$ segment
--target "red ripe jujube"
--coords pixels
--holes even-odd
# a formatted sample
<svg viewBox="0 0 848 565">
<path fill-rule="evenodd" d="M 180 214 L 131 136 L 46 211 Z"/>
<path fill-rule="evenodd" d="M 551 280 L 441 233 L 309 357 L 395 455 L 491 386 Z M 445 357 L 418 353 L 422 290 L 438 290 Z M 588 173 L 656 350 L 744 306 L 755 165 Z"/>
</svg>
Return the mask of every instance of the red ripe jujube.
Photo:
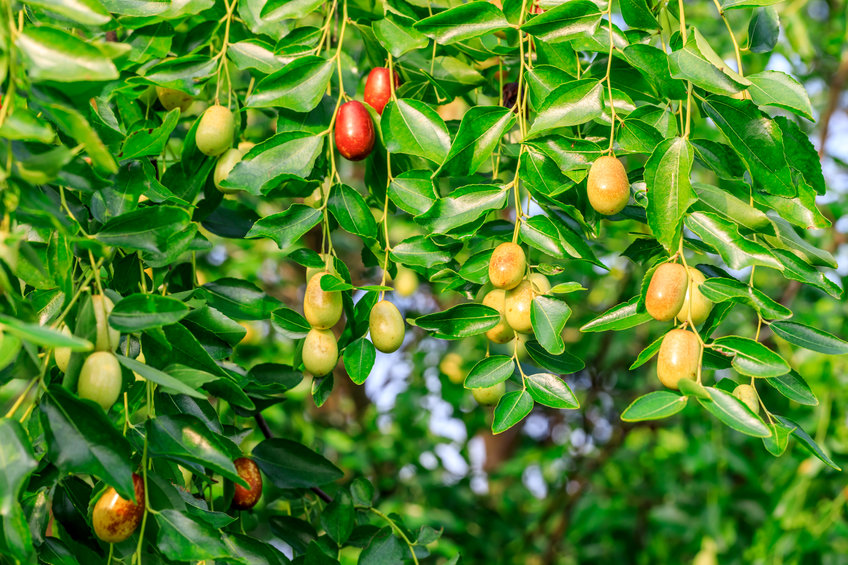
<svg viewBox="0 0 848 565">
<path fill-rule="evenodd" d="M 390 70 L 384 67 L 379 67 L 371 70 L 366 81 L 364 92 L 364 101 L 375 109 L 377 113 L 381 115 L 384 108 L 391 97 Z M 394 73 L 395 89 L 399 86 L 398 74 Z"/>
<path fill-rule="evenodd" d="M 375 141 L 375 133 L 371 117 L 363 104 L 357 101 L 349 101 L 339 108 L 335 126 L 335 139 L 336 147 L 341 155 L 352 161 L 358 161 L 367 157 L 373 148 Z"/>
</svg>

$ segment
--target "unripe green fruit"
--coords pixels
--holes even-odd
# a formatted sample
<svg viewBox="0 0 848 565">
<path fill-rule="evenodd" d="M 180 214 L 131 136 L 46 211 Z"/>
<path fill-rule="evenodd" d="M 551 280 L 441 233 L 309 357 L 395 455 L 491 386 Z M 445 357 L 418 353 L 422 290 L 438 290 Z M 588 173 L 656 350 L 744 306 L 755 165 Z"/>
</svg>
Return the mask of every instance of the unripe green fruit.
<svg viewBox="0 0 848 565">
<path fill-rule="evenodd" d="M 226 194 L 238 193 L 240 189 L 223 187 L 220 185 L 228 176 L 234 167 L 241 161 L 243 154 L 239 149 L 230 148 L 219 157 L 215 167 L 213 176 L 214 184 L 219 191 Z"/>
<path fill-rule="evenodd" d="M 506 292 L 505 299 L 505 317 L 508 324 L 515 332 L 526 333 L 532 333 L 531 311 L 533 299 L 541 293 L 536 290 L 546 292 L 550 290 L 550 284 L 543 275 L 536 273 L 516 287 Z"/>
<path fill-rule="evenodd" d="M 733 396 L 747 405 L 750 410 L 756 414 L 758 414 L 760 409 L 759 397 L 754 387 L 748 384 L 739 384 L 733 391 Z"/>
<path fill-rule="evenodd" d="M 537 296 L 546 295 L 552 288 L 550 283 L 547 277 L 540 273 L 531 273 L 528 279 L 532 286 L 534 291 Z"/>
<path fill-rule="evenodd" d="M 697 269 L 693 267 L 688 267 L 689 280 L 684 300 L 680 310 L 677 315 L 677 319 L 681 322 L 687 321 L 691 315 L 692 324 L 699 326 L 706 320 L 712 309 L 713 303 L 701 293 L 700 287 L 706 280 L 705 276 Z M 690 300 L 690 296 L 694 296 L 694 300 Z"/>
<path fill-rule="evenodd" d="M 95 347 L 96 351 L 115 351 L 119 345 L 120 339 L 120 332 L 108 325 L 108 317 L 114 306 L 112 301 L 106 295 L 91 295 L 91 303 L 95 318 L 97 331 Z"/>
<path fill-rule="evenodd" d="M 314 376 L 318 377 L 323 376 L 331 372 L 336 366 L 338 359 L 338 345 L 334 335 L 331 330 L 311 329 L 305 339 L 302 352 L 302 357 L 305 369 Z"/>
<path fill-rule="evenodd" d="M 308 281 L 305 293 L 303 307 L 305 317 L 312 327 L 318 329 L 327 329 L 333 327 L 341 317 L 343 307 L 341 293 L 337 291 L 325 291 L 321 289 L 320 282 L 324 276 L 330 276 L 325 271 L 314 276 Z"/>
<path fill-rule="evenodd" d="M 500 320 L 497 325 L 486 332 L 487 338 L 492 342 L 501 344 L 506 343 L 513 339 L 514 335 L 514 331 L 508 324 L 505 318 L 505 298 L 506 292 L 502 289 L 495 289 L 487 293 L 483 299 L 482 304 L 498 311 L 500 315 Z"/>
<path fill-rule="evenodd" d="M 657 374 L 662 384 L 671 389 L 678 389 L 678 382 L 682 379 L 694 380 L 696 376 L 701 354 L 700 344 L 694 333 L 680 329 L 673 329 L 663 338 L 658 355 Z"/>
<path fill-rule="evenodd" d="M 165 109 L 169 111 L 175 108 L 179 107 L 182 112 L 186 112 L 193 102 L 192 96 L 179 90 L 156 86 L 156 92 L 160 102 Z"/>
<path fill-rule="evenodd" d="M 508 290 L 514 288 L 521 282 L 524 277 L 526 269 L 526 257 L 522 248 L 515 243 L 507 242 L 497 246 L 493 252 L 489 262 L 489 279 L 494 287 Z"/>
<path fill-rule="evenodd" d="M 248 510 L 254 507 L 261 496 L 263 483 L 261 474 L 257 465 L 253 460 L 246 457 L 240 457 L 234 461 L 234 465 L 239 476 L 248 483 L 249 488 L 246 488 L 236 483 L 234 485 L 234 491 L 232 503 L 232 508 L 240 510 Z"/>
<path fill-rule="evenodd" d="M 678 263 L 664 263 L 655 270 L 648 287 L 645 299 L 646 310 L 653 318 L 659 321 L 671 321 L 680 311 L 686 295 L 688 277 L 686 269 Z"/>
<path fill-rule="evenodd" d="M 395 305 L 387 300 L 382 300 L 375 304 L 370 313 L 369 320 L 369 325 L 371 340 L 377 350 L 386 353 L 391 353 L 397 350 L 403 342 L 405 331 L 403 318 Z"/>
<path fill-rule="evenodd" d="M 458 353 L 450 352 L 445 355 L 440 362 L 439 366 L 439 370 L 448 377 L 451 382 L 455 384 L 463 384 L 467 373 L 462 367 L 463 361 L 462 357 Z"/>
<path fill-rule="evenodd" d="M 116 356 L 110 352 L 97 351 L 93 353 L 85 360 L 80 373 L 77 388 L 77 393 L 80 398 L 92 400 L 100 405 L 107 413 L 119 397 L 122 387 L 121 368 Z"/>
<path fill-rule="evenodd" d="M 398 268 L 397 275 L 394 280 L 394 285 L 395 291 L 399 296 L 406 297 L 412 296 L 417 291 L 419 284 L 418 275 L 410 269 L 400 266 Z"/>
<path fill-rule="evenodd" d="M 112 487 L 108 488 L 98 500 L 92 512 L 92 524 L 95 534 L 103 541 L 109 543 L 118 543 L 127 539 L 134 533 L 140 523 L 144 513 L 145 502 L 144 480 L 134 472 L 133 479 L 136 503 L 121 497 Z"/>
<path fill-rule="evenodd" d="M 471 389 L 473 398 L 480 404 L 485 405 L 492 405 L 496 404 L 506 391 L 505 381 L 489 387 L 483 388 L 477 388 Z"/>
<path fill-rule="evenodd" d="M 624 209 L 630 197 L 630 187 L 626 172 L 622 164 L 617 158 L 610 156 L 602 156 L 594 162 L 590 168 L 587 180 L 587 195 L 590 205 L 599 213 L 605 215 L 613 215 Z"/>
<path fill-rule="evenodd" d="M 60 371 L 66 372 L 72 353 L 71 349 L 67 347 L 57 347 L 54 351 L 54 356 L 56 364 Z M 61 331 L 65 336 L 71 336 L 72 334 L 70 330 L 67 326 L 63 325 Z"/>
<path fill-rule="evenodd" d="M 235 126 L 232 111 L 220 105 L 213 105 L 206 109 L 201 118 L 195 133 L 195 141 L 198 149 L 203 153 L 209 156 L 218 156 L 232 146 Z"/>
</svg>

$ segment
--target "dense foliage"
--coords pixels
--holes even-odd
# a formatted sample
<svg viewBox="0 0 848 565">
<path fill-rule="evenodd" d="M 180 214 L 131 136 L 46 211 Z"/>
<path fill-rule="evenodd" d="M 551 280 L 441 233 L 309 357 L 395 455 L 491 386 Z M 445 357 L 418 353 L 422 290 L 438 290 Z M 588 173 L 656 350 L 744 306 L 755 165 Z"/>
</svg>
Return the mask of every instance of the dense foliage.
<svg viewBox="0 0 848 565">
<path fill-rule="evenodd" d="M 348 0 L 0 0 L 0 190 L 0 563 L 340 563 L 455 562 L 699 562 L 838 562 L 847 553 L 844 491 L 846 308 L 836 259 L 845 241 L 834 226 L 848 203 L 838 180 L 839 153 L 820 163 L 829 134 L 810 142 L 815 116 L 829 123 L 847 74 L 844 3 L 746 0 L 679 2 Z"/>
</svg>

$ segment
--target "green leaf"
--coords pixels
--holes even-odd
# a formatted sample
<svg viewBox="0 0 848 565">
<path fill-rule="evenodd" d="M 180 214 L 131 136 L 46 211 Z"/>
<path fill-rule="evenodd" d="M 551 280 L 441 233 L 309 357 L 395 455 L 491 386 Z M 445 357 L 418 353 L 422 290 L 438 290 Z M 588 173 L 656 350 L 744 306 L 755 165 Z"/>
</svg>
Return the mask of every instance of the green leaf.
<svg viewBox="0 0 848 565">
<path fill-rule="evenodd" d="M 721 0 L 720 5 L 721 3 L 722 10 L 726 10 L 738 8 L 765 6 L 776 4 L 785 1 L 783 0 Z"/>
<path fill-rule="evenodd" d="M 89 340 L 66 334 L 48 327 L 27 323 L 0 313 L 0 325 L 4 331 L 25 341 L 41 346 L 50 348 L 65 347 L 77 352 L 90 351 L 95 347 Z"/>
<path fill-rule="evenodd" d="M 687 403 L 688 397 L 667 391 L 655 391 L 646 394 L 635 399 L 625 410 L 621 415 L 621 420 L 629 422 L 663 419 L 671 416 L 683 410 Z"/>
<path fill-rule="evenodd" d="M 350 536 L 355 524 L 355 515 L 353 505 L 349 496 L 344 492 L 340 492 L 327 506 L 321 514 L 321 525 L 327 533 L 334 541 L 340 545 L 344 543 Z"/>
<path fill-rule="evenodd" d="M 776 321 L 769 325 L 774 333 L 793 344 L 810 350 L 832 355 L 840 355 L 848 353 L 848 343 L 829 333 L 807 325 L 792 321 Z"/>
<path fill-rule="evenodd" d="M 838 471 L 843 471 L 822 449 L 798 424 L 787 418 L 775 414 L 774 416 L 787 427 L 794 428 L 792 433 L 801 444 L 804 447 L 817 458 L 830 467 Z"/>
<path fill-rule="evenodd" d="M 716 339 L 712 344 L 719 352 L 733 356 L 732 365 L 740 374 L 756 377 L 776 377 L 789 372 L 791 368 L 782 357 L 764 345 L 752 339 L 738 336 L 727 336 Z"/>
<path fill-rule="evenodd" d="M 362 197 L 356 190 L 345 184 L 336 184 L 331 189 L 327 204 L 329 210 L 344 230 L 366 239 L 374 239 L 377 234 L 377 224 L 369 208 Z"/>
<path fill-rule="evenodd" d="M 546 350 L 536 340 L 532 340 L 525 343 L 525 347 L 532 360 L 540 366 L 548 370 L 560 375 L 575 373 L 583 369 L 585 365 L 582 360 L 567 352 L 556 355 L 551 354 Z"/>
<path fill-rule="evenodd" d="M 782 108 L 813 121 L 812 107 L 807 93 L 803 86 L 787 74 L 777 71 L 768 70 L 747 76 L 753 84 L 747 89 L 755 104 L 762 106 L 767 105 Z"/>
<path fill-rule="evenodd" d="M 108 23 L 111 19 L 109 14 L 97 0 L 25 0 L 25 4 L 38 7 L 63 16 L 85 26 L 99 26 Z"/>
<path fill-rule="evenodd" d="M 651 30 L 658 28 L 659 24 L 650 9 L 646 0 L 621 0 L 620 5 L 622 16 L 625 22 L 630 27 Z"/>
<path fill-rule="evenodd" d="M 134 159 L 140 157 L 154 155 L 158 155 L 162 153 L 171 133 L 177 125 L 181 113 L 179 109 L 175 108 L 166 114 L 162 124 L 156 128 L 150 129 L 145 128 L 136 131 L 127 137 L 125 139 L 118 157 L 123 160 Z"/>
<path fill-rule="evenodd" d="M 766 382 L 781 394 L 787 398 L 802 405 L 812 406 L 816 406 L 820 403 L 802 376 L 792 369 L 791 371 L 783 375 L 765 379 Z"/>
<path fill-rule="evenodd" d="M 536 296 L 533 300 L 531 306 L 531 323 L 537 340 L 548 352 L 557 355 L 563 353 L 565 348 L 561 333 L 571 314 L 571 309 L 565 301 L 556 298 L 545 296 Z"/>
<path fill-rule="evenodd" d="M 617 331 L 631 328 L 653 319 L 647 312 L 639 313 L 637 309 L 640 296 L 637 295 L 626 302 L 616 305 L 592 320 L 580 328 L 580 332 L 597 332 L 613 330 Z"/>
<path fill-rule="evenodd" d="M 671 139 L 667 139 L 657 146 L 646 163 L 644 176 L 647 187 L 648 200 L 647 213 L 648 223 L 656 239 L 670 252 L 676 248 L 681 233 L 683 217 L 690 204 L 692 194 L 689 176 L 691 172 L 693 159 L 693 150 L 687 138 L 677 137 Z"/>
<path fill-rule="evenodd" d="M 205 399 L 208 395 L 200 392 L 185 383 L 184 380 L 178 379 L 169 374 L 144 363 L 138 361 L 121 355 L 116 355 L 119 362 L 128 369 L 136 373 L 143 378 L 159 385 L 164 388 L 164 391 L 170 394 L 184 394 L 196 398 Z M 211 378 L 207 378 L 207 382 L 218 379 L 218 377 L 207 374 Z"/>
<path fill-rule="evenodd" d="M 188 227 L 190 223 L 190 217 L 187 211 L 173 206 L 158 205 L 138 209 L 110 219 L 106 223 L 96 235 L 96 238 L 104 244 L 153 253 L 165 253 L 168 248 L 170 238 Z"/>
<path fill-rule="evenodd" d="M 438 172 L 452 176 L 466 176 L 474 173 L 490 156 L 503 136 L 515 123 L 516 119 L 514 113 L 510 109 L 497 106 L 475 106 L 465 113 L 456 136 L 444 161 Z"/>
<path fill-rule="evenodd" d="M 758 415 L 754 414 L 746 405 L 731 394 L 717 388 L 705 387 L 712 400 L 698 399 L 699 403 L 706 409 L 724 423 L 733 429 L 742 433 L 756 437 L 769 437 L 771 431 Z"/>
<path fill-rule="evenodd" d="M 254 460 L 262 471 L 276 487 L 285 489 L 294 488 L 308 488 L 323 485 L 340 479 L 345 475 L 342 471 L 324 457 L 299 443 L 281 438 L 272 438 L 263 441 L 253 449 L 252 453 Z"/>
<path fill-rule="evenodd" d="M 699 288 L 701 293 L 714 303 L 729 301 L 747 304 L 756 310 L 766 319 L 782 319 L 792 317 L 792 312 L 757 289 L 736 280 L 723 277 L 708 278 Z"/>
<path fill-rule="evenodd" d="M 533 17 L 521 27 L 522 31 L 528 33 L 541 40 L 551 43 L 567 41 L 583 36 L 592 36 L 598 28 L 601 20 L 602 14 L 597 4 L 586 0 L 571 0 Z"/>
<path fill-rule="evenodd" d="M 538 403 L 550 407 L 560 409 L 575 409 L 579 408 L 579 402 L 567 383 L 555 375 L 548 373 L 535 373 L 525 377 L 524 382 L 531 397 Z"/>
<path fill-rule="evenodd" d="M 26 484 L 31 473 L 38 467 L 30 441 L 20 424 L 13 419 L 5 418 L 0 421 L 0 527 L 0 546 L 6 554 L 21 563 L 36 562 L 33 550 L 33 541 L 29 525 L 19 502 L 22 490 Z M 43 550 L 39 548 L 40 557 L 45 558 Z"/>
<path fill-rule="evenodd" d="M 259 81 L 250 96 L 244 101 L 247 107 L 260 108 L 277 107 L 284 108 L 300 112 L 308 112 L 317 106 L 321 100 L 336 66 L 333 60 L 311 55 L 296 59 L 277 72 L 270 75 Z"/>
<path fill-rule="evenodd" d="M 693 187 L 698 197 L 699 204 L 706 206 L 711 212 L 715 212 L 750 230 L 760 232 L 770 232 L 774 229 L 767 215 L 760 210 L 730 193 L 717 187 L 701 183 L 693 183 Z"/>
<path fill-rule="evenodd" d="M 420 327 L 426 330 L 434 332 L 436 337 L 443 339 L 459 339 L 483 333 L 494 327 L 500 322 L 501 316 L 495 309 L 480 304 L 467 303 L 454 306 L 446 310 L 421 316 L 413 320 L 408 320 L 410 324 Z"/>
<path fill-rule="evenodd" d="M 179 321 L 189 313 L 189 309 L 186 304 L 174 298 L 157 294 L 143 294 L 137 293 L 124 298 L 116 304 L 109 317 L 109 324 L 114 328 L 124 333 L 132 333 L 175 323 Z"/>
<path fill-rule="evenodd" d="M 507 204 L 508 191 L 501 188 L 488 185 L 468 185 L 453 191 L 450 196 L 438 199 L 435 203 L 426 213 L 419 215 L 414 219 L 435 233 L 444 233 L 473 222 L 492 211 L 501 209 Z"/>
<path fill-rule="evenodd" d="M 158 528 L 156 545 L 158 550 L 162 552 L 168 559 L 176 561 L 189 561 L 223 559 L 231 557 L 229 549 L 222 541 L 222 533 L 206 524 L 174 509 L 162 509 L 154 515 Z"/>
<path fill-rule="evenodd" d="M 274 47 L 271 45 L 259 39 L 253 38 L 248 39 L 230 44 L 227 51 L 227 56 L 241 70 L 255 69 L 264 74 L 272 74 L 282 69 L 287 62 L 287 59 L 274 53 Z"/>
<path fill-rule="evenodd" d="M 319 8 L 323 4 L 322 0 L 268 0 L 261 9 L 260 15 L 271 20 L 290 19 L 300 19 L 310 14 Z"/>
<path fill-rule="evenodd" d="M 572 81 L 558 87 L 548 95 L 542 103 L 527 135 L 530 138 L 553 129 L 578 125 L 594 120 L 602 114 L 603 108 L 603 102 L 602 98 L 603 88 L 602 82 L 594 79 L 583 79 L 576 81 Z"/>
<path fill-rule="evenodd" d="M 619 127 L 616 140 L 620 148 L 624 151 L 636 153 L 652 153 L 663 140 L 662 134 L 654 127 L 641 120 L 628 117 L 624 121 Z"/>
<path fill-rule="evenodd" d="M 372 24 L 374 35 L 383 47 L 396 58 L 410 51 L 426 47 L 429 42 L 426 36 L 413 28 L 415 21 L 398 15 L 393 12 L 387 11 L 384 18 L 376 21 Z"/>
<path fill-rule="evenodd" d="M 228 277 L 223 277 L 214 281 L 204 284 L 199 290 L 199 294 L 204 297 L 211 306 L 226 316 L 233 319 L 264 320 L 268 318 L 272 312 L 280 306 L 280 302 L 263 291 L 252 283 L 245 280 Z"/>
<path fill-rule="evenodd" d="M 767 425 L 771 432 L 771 436 L 763 439 L 764 448 L 773 455 L 777 457 L 781 456 L 786 450 L 788 446 L 788 438 L 795 429 L 783 423 L 778 420 L 771 422 Z"/>
<path fill-rule="evenodd" d="M 779 17 L 778 12 L 775 8 L 767 7 L 756 9 L 749 23 L 748 30 L 748 50 L 754 53 L 767 53 L 773 50 L 777 43 L 779 36 Z"/>
<path fill-rule="evenodd" d="M 691 379 L 679 379 L 678 384 L 681 393 L 688 397 L 693 397 L 701 399 L 710 400 L 711 398 L 710 394 L 704 386 Z"/>
<path fill-rule="evenodd" d="M 369 375 L 372 369 L 376 359 L 376 350 L 373 343 L 363 338 L 360 338 L 347 345 L 344 350 L 343 355 L 344 366 L 351 379 L 355 384 L 360 385 L 364 383 Z"/>
<path fill-rule="evenodd" d="M 322 215 L 319 210 L 302 204 L 292 204 L 286 211 L 262 218 L 253 225 L 245 237 L 249 238 L 256 237 L 266 237 L 275 241 L 280 249 L 284 251 L 288 249 L 304 235 L 321 221 Z"/>
<path fill-rule="evenodd" d="M 413 216 L 422 214 L 431 208 L 438 198 L 431 176 L 431 172 L 424 170 L 410 170 L 402 173 L 394 177 L 389 185 L 388 192 L 390 198 L 397 207 Z M 385 116 L 382 121 L 385 123 Z"/>
<path fill-rule="evenodd" d="M 274 311 L 271 316 L 271 320 L 275 327 L 279 330 L 287 337 L 291 339 L 301 339 L 305 337 L 311 328 L 310 324 L 306 320 L 302 315 L 286 307 L 282 307 Z"/>
<path fill-rule="evenodd" d="M 472 1 L 428 17 L 415 23 L 414 28 L 420 32 L 434 39 L 438 43 L 446 45 L 467 40 L 496 31 L 506 29 L 509 25 L 502 11 L 490 2 L 480 1 Z"/>
<path fill-rule="evenodd" d="M 5 120 L 0 128 L 0 137 L 11 140 L 20 140 L 37 141 L 47 144 L 51 143 L 54 139 L 56 134 L 50 125 L 25 108 L 16 108 L 14 112 L 7 115 Z"/>
<path fill-rule="evenodd" d="M 492 426 L 492 430 L 494 434 L 502 433 L 517 424 L 529 414 L 533 408 L 534 402 L 531 396 L 526 390 L 509 392 L 503 395 L 500 399 L 494 411 L 494 416 Z"/>
<path fill-rule="evenodd" d="M 415 266 L 428 268 L 432 268 L 437 265 L 448 263 L 452 258 L 452 254 L 447 250 L 438 246 L 430 239 L 424 236 L 411 236 L 393 247 L 390 254 L 393 261 L 410 266 Z"/>
<path fill-rule="evenodd" d="M 114 64 L 99 49 L 80 38 L 60 29 L 41 24 L 37 26 L 28 26 L 16 37 L 16 44 L 23 56 L 24 64 L 28 70 L 28 78 L 34 82 L 45 82 L 50 81 L 63 82 L 107 81 L 117 79 L 119 74 Z"/>
<path fill-rule="evenodd" d="M 515 372 L 515 362 L 512 357 L 504 355 L 495 355 L 483 359 L 476 364 L 469 372 L 465 380 L 464 386 L 469 389 L 480 388 L 487 388 L 498 384 L 507 380 Z"/>
<path fill-rule="evenodd" d="M 703 36 L 695 29 L 690 36 L 684 47 L 673 52 L 669 56 L 669 65 L 672 77 L 691 81 L 695 85 L 712 93 L 729 95 L 738 92 L 750 83 L 731 69 L 713 50 Z"/>
<path fill-rule="evenodd" d="M 663 334 L 646 347 L 638 354 L 637 358 L 628 369 L 632 371 L 646 363 L 654 357 L 658 352 L 665 334 Z"/>
<path fill-rule="evenodd" d="M 285 131 L 277 134 L 252 148 L 235 166 L 221 185 L 225 188 L 232 188 L 245 190 L 255 195 L 259 195 L 279 186 L 284 180 L 307 178 L 312 171 L 316 159 L 323 145 L 324 138 L 304 131 Z"/>
<path fill-rule="evenodd" d="M 739 270 L 750 266 L 759 265 L 768 267 L 783 271 L 783 266 L 772 254 L 769 250 L 760 244 L 744 237 L 740 233 L 737 225 L 714 214 L 701 212 L 693 212 L 686 217 L 685 224 L 690 230 L 700 237 L 702 241 L 715 249 L 729 268 Z"/>
<path fill-rule="evenodd" d="M 392 153 L 402 153 L 422 157 L 436 163 L 442 163 L 450 148 L 451 139 L 444 121 L 430 106 L 423 102 L 417 100 L 400 98 L 396 101 L 390 101 L 384 109 L 380 125 L 387 150 Z"/>
</svg>

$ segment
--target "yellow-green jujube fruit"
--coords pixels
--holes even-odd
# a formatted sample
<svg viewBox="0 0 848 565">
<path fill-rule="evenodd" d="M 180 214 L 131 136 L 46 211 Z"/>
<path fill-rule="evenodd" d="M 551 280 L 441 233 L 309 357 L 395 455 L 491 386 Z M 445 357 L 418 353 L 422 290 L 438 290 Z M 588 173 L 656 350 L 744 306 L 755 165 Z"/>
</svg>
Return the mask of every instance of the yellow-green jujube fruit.
<svg viewBox="0 0 848 565">
<path fill-rule="evenodd" d="M 680 311 L 686 295 L 688 278 L 687 272 L 683 265 L 676 263 L 664 263 L 655 270 L 648 287 L 645 299 L 645 306 L 648 313 L 655 319 L 659 321 L 669 321 L 675 318 Z"/>
<path fill-rule="evenodd" d="M 112 301 L 106 295 L 92 295 L 91 300 L 91 305 L 94 313 L 97 333 L 96 336 L 95 349 L 98 351 L 115 351 L 119 345 L 120 339 L 120 332 L 109 325 L 108 321 L 108 317 L 114 306 Z"/>
<path fill-rule="evenodd" d="M 688 284 L 684 300 L 680 310 L 676 317 L 681 322 L 688 321 L 691 313 L 691 321 L 695 326 L 699 326 L 706 320 L 714 304 L 701 293 L 700 287 L 706 280 L 705 276 L 697 269 L 693 267 L 688 267 Z M 694 299 L 690 300 L 693 295 Z"/>
<path fill-rule="evenodd" d="M 461 356 L 454 352 L 449 352 L 441 359 L 439 366 L 439 370 L 448 377 L 451 382 L 455 384 L 463 384 L 467 373 L 463 368 L 463 360 Z"/>
<path fill-rule="evenodd" d="M 112 352 L 98 351 L 88 356 L 81 369 L 77 386 L 77 393 L 80 398 L 92 400 L 101 406 L 107 413 L 119 396 L 122 388 L 121 367 L 116 357 Z"/>
<path fill-rule="evenodd" d="M 327 329 L 332 327 L 340 320 L 343 306 L 341 293 L 337 291 L 326 291 L 321 288 L 320 283 L 321 279 L 330 273 L 322 272 L 312 277 L 307 284 L 303 303 L 304 315 L 312 327 L 316 329 Z"/>
<path fill-rule="evenodd" d="M 524 278 L 527 264 L 526 261 L 526 256 L 521 246 L 511 242 L 507 242 L 497 246 L 493 252 L 489 262 L 489 277 L 490 281 L 494 287 L 508 290 L 516 287 Z"/>
<path fill-rule="evenodd" d="M 756 414 L 759 413 L 760 406 L 758 394 L 754 388 L 754 387 L 749 384 L 739 384 L 733 391 L 733 396 L 747 405 L 750 410 Z"/>
<path fill-rule="evenodd" d="M 336 366 L 338 359 L 338 345 L 335 337 L 332 331 L 324 329 L 311 329 L 308 333 L 303 344 L 302 357 L 305 369 L 314 376 L 318 377 L 323 376 L 331 372 Z"/>
<path fill-rule="evenodd" d="M 473 398 L 480 404 L 485 405 L 492 405 L 496 404 L 506 391 L 505 381 L 489 387 L 471 389 Z"/>
<path fill-rule="evenodd" d="M 511 341 L 515 335 L 514 331 L 508 324 L 505 318 L 505 298 L 506 292 L 502 289 L 493 289 L 484 296 L 482 304 L 497 310 L 500 315 L 500 320 L 497 325 L 486 332 L 486 336 L 491 342 L 502 344 Z"/>
<path fill-rule="evenodd" d="M 681 379 L 687 379 L 694 380 L 696 376 L 701 354 L 701 348 L 697 337 L 692 332 L 680 329 L 673 329 L 666 334 L 661 344 L 658 355 L 657 374 L 659 379 L 664 386 L 675 390 L 679 388 L 678 384 Z"/>
<path fill-rule="evenodd" d="M 250 141 L 244 140 L 238 143 L 237 148 L 243 155 L 249 152 L 256 144 Z"/>
<path fill-rule="evenodd" d="M 403 342 L 405 332 L 404 321 L 397 307 L 392 303 L 386 300 L 381 300 L 375 304 L 370 313 L 369 320 L 369 327 L 371 340 L 377 350 L 386 353 L 391 353 L 397 350 Z"/>
<path fill-rule="evenodd" d="M 141 363 L 146 364 L 146 359 L 143 352 L 141 350 L 135 360 Z M 137 372 L 133 371 L 133 374 L 136 381 L 140 381 L 143 380 L 143 376 L 142 378 Z"/>
<path fill-rule="evenodd" d="M 193 102 L 192 96 L 179 90 L 157 86 L 156 89 L 156 93 L 160 102 L 165 109 L 169 111 L 175 108 L 179 107 L 182 112 L 186 112 Z"/>
<path fill-rule="evenodd" d="M 412 296 L 417 291 L 419 284 L 418 276 L 413 270 L 400 266 L 398 266 L 397 274 L 394 280 L 394 287 L 395 291 L 399 296 L 406 297 Z"/>
<path fill-rule="evenodd" d="M 528 278 L 532 286 L 534 291 L 537 296 L 547 294 L 552 288 L 550 283 L 547 277 L 540 273 L 532 273 Z"/>
<path fill-rule="evenodd" d="M 218 156 L 232 146 L 235 126 L 233 114 L 228 108 L 220 105 L 213 105 L 206 109 L 201 117 L 195 133 L 195 139 L 197 147 L 201 152 L 209 156 Z"/>
<path fill-rule="evenodd" d="M 591 165 L 587 180 L 587 196 L 590 204 L 594 210 L 603 215 L 613 215 L 623 210 L 629 200 L 630 194 L 630 186 L 624 166 L 617 158 L 610 156 L 602 156 Z"/>
<path fill-rule="evenodd" d="M 219 191 L 226 194 L 239 193 L 239 189 L 223 187 L 220 185 L 228 176 L 234 167 L 241 161 L 243 155 L 240 149 L 230 148 L 219 157 L 214 170 L 213 176 L 214 184 Z"/>
<path fill-rule="evenodd" d="M 54 356 L 56 364 L 60 371 L 66 372 L 72 353 L 71 349 L 68 347 L 57 347 L 54 351 Z M 61 333 L 67 336 L 71 336 L 73 332 L 64 324 L 61 329 Z"/>
<path fill-rule="evenodd" d="M 505 317 L 508 324 L 515 332 L 526 333 L 532 333 L 531 312 L 533 299 L 538 295 L 550 290 L 550 284 L 544 275 L 534 273 L 531 277 L 523 281 L 516 287 L 506 292 L 505 299 Z"/>
</svg>

